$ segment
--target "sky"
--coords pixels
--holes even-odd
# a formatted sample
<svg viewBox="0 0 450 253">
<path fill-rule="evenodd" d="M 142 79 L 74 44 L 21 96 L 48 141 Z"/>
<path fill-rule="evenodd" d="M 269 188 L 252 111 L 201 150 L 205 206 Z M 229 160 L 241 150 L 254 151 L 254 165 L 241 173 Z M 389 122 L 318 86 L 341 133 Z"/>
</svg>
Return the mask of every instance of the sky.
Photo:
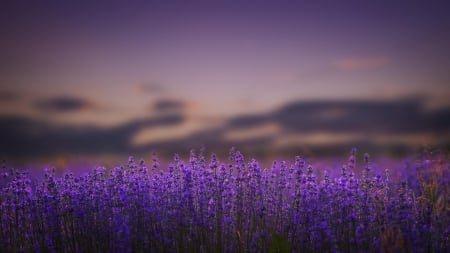
<svg viewBox="0 0 450 253">
<path fill-rule="evenodd" d="M 171 151 L 204 145 L 211 148 L 229 146 L 284 148 L 289 146 L 304 149 L 315 146 L 362 144 L 385 145 L 448 145 L 450 141 L 450 25 L 449 5 L 446 1 L 1 1 L 0 6 L 0 128 L 4 144 L 0 151 L 0 156 L 4 158 L 94 154 L 138 153 L 156 149 Z"/>
</svg>

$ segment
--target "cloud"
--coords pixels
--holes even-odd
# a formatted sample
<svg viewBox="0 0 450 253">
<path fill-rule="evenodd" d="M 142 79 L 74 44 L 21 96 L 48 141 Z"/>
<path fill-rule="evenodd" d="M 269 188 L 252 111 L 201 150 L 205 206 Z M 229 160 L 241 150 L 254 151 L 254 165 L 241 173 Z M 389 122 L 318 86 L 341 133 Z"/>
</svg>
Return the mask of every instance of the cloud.
<svg viewBox="0 0 450 253">
<path fill-rule="evenodd" d="M 157 101 L 152 105 L 152 108 L 158 112 L 162 112 L 179 111 L 185 108 L 186 107 L 186 103 L 182 101 L 173 99 L 161 99 Z"/>
<path fill-rule="evenodd" d="M 333 63 L 333 66 L 337 69 L 341 71 L 352 71 L 369 70 L 378 69 L 384 66 L 388 63 L 388 59 L 386 57 L 382 57 L 378 56 L 379 57 L 357 57 L 343 58 L 338 60 Z"/>
<path fill-rule="evenodd" d="M 252 150 L 274 149 L 279 150 L 285 148 L 316 147 L 317 151 L 330 149 L 330 150 L 347 145 L 363 147 L 382 147 L 411 148 L 416 145 L 450 144 L 450 108 L 444 108 L 434 111 L 424 110 L 423 101 L 419 97 L 390 100 L 368 101 L 296 101 L 286 104 L 277 110 L 266 113 L 235 117 L 230 119 L 223 126 L 205 131 L 199 131 L 186 138 L 159 143 L 155 146 L 169 148 L 192 148 L 204 144 L 208 147 L 219 148 L 234 146 L 248 148 Z M 155 147 L 154 143 L 148 145 L 147 149 Z"/>
<path fill-rule="evenodd" d="M 447 133 L 450 128 L 450 108 L 444 108 L 432 111 L 424 110 L 422 104 L 422 100 L 415 98 L 410 98 L 406 99 L 402 99 L 383 101 L 316 101 L 304 102 L 300 101 L 287 104 L 275 111 L 265 114 L 249 115 L 245 117 L 239 117 L 231 119 L 228 123 L 227 129 L 250 129 L 270 123 L 274 123 L 280 126 L 283 132 L 292 134 L 325 133 L 356 133 L 373 134 L 377 133 L 390 134 L 418 134 L 431 132 L 436 133 Z"/>
<path fill-rule="evenodd" d="M 230 129 L 230 131 L 225 132 L 224 137 L 225 140 L 232 141 L 236 141 L 251 140 L 258 139 L 266 137 L 272 137 L 276 135 L 280 134 L 280 126 L 277 124 L 268 122 L 268 123 L 261 124 L 257 126 L 243 129 Z"/>
<path fill-rule="evenodd" d="M 252 115 L 238 116 L 233 118 L 229 120 L 228 125 L 231 128 L 235 129 L 256 127 L 263 124 L 267 123 L 270 119 L 271 115 L 261 114 L 257 114 L 259 115 Z"/>
<path fill-rule="evenodd" d="M 422 108 L 422 104 L 420 100 L 412 99 L 403 99 L 405 100 L 385 101 L 344 101 L 304 102 L 293 103 L 284 107 L 272 116 L 287 130 L 297 132 L 313 132 L 319 130 L 326 130 L 332 132 L 356 132 L 375 133 L 379 132 L 386 133 L 419 133 L 429 131 L 447 131 L 450 127 L 450 111 L 448 108 L 440 111 L 435 111 L 425 112 Z M 338 110 L 341 112 L 335 117 L 322 117 L 323 113 L 331 110 Z"/>
<path fill-rule="evenodd" d="M 2 140 L 2 145 L 0 145 L 0 155 L 19 156 L 28 156 L 53 155 L 61 153 L 67 153 L 72 155 L 83 154 L 96 155 L 94 154 L 117 153 L 126 153 L 130 154 L 139 150 L 130 145 L 130 139 L 139 129 L 163 126 L 170 126 L 180 124 L 185 120 L 181 115 L 171 115 L 132 121 L 125 124 L 109 128 L 104 128 L 88 126 L 81 127 L 53 125 L 43 121 L 22 117 L 0 117 L 0 140 Z"/>
<path fill-rule="evenodd" d="M 236 117 L 217 125 L 212 126 L 205 122 L 189 119 L 185 115 L 178 113 L 168 114 L 131 121 L 124 124 L 109 128 L 65 125 L 53 125 L 44 121 L 29 118 L 0 116 L 0 155 L 36 157 L 42 155 L 54 155 L 62 152 L 73 155 L 82 154 L 96 155 L 101 154 L 133 154 L 155 150 L 169 154 L 181 152 L 204 145 L 211 150 L 226 150 L 232 146 L 254 150 L 281 150 L 288 147 L 302 148 L 307 147 L 333 148 L 349 145 L 361 147 L 365 145 L 401 145 L 398 147 L 424 143 L 432 145 L 436 143 L 450 144 L 450 107 L 432 111 L 423 109 L 422 100 L 415 98 L 406 99 L 373 101 L 296 101 L 287 104 L 276 110 L 267 113 Z"/>
<path fill-rule="evenodd" d="M 76 112 L 86 110 L 90 110 L 95 108 L 95 105 L 91 102 L 85 99 L 77 97 L 67 96 L 60 97 L 56 97 L 45 100 L 40 100 L 35 103 L 35 106 L 39 109 L 43 111 L 54 112 Z"/>
<path fill-rule="evenodd" d="M 132 91 L 139 94 L 154 94 L 162 92 L 164 90 L 162 86 L 158 84 L 154 83 L 139 83 L 132 86 Z"/>
</svg>

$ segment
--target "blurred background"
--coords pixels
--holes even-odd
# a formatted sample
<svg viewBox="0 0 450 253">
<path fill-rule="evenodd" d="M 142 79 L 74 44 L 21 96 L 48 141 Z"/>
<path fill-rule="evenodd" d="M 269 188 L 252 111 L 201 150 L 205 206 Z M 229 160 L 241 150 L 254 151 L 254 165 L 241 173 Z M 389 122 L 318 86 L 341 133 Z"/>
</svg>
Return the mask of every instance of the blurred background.
<svg viewBox="0 0 450 253">
<path fill-rule="evenodd" d="M 351 147 L 380 156 L 402 155 L 424 148 L 440 148 L 448 151 L 450 142 L 450 26 L 449 5 L 447 1 L 173 1 L 0 1 L 0 158 L 10 165 L 49 164 L 60 167 L 93 162 L 107 165 L 125 162 L 129 154 L 149 160 L 153 152 L 164 158 L 172 157 L 176 151 L 186 159 L 190 149 L 205 146 L 207 151 L 225 155 L 233 145 L 250 156 L 256 156 L 262 159 L 280 156 L 292 157 L 297 154 L 317 157 L 347 154 Z"/>
</svg>

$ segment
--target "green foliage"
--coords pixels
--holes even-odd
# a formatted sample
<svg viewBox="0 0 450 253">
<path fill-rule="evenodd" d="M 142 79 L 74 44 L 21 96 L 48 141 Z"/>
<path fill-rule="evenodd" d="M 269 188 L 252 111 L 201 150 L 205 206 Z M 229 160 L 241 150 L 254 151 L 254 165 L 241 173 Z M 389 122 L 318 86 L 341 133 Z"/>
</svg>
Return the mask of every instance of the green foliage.
<svg viewBox="0 0 450 253">
<path fill-rule="evenodd" d="M 268 253 L 287 253 L 291 252 L 291 247 L 287 239 L 287 238 L 277 234 L 274 234 L 271 239 L 271 242 Z"/>
</svg>

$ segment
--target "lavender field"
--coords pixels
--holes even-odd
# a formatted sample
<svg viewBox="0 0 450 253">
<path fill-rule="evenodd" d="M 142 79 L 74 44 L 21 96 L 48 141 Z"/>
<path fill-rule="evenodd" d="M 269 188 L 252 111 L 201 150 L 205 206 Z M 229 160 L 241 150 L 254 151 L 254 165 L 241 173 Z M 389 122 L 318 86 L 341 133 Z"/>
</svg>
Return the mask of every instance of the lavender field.
<svg viewBox="0 0 450 253">
<path fill-rule="evenodd" d="M 442 154 L 423 153 L 421 158 L 395 172 L 373 165 L 368 154 L 359 154 L 353 149 L 341 168 L 318 171 L 300 156 L 291 161 L 274 161 L 270 168 L 262 167 L 256 159 L 248 160 L 237 150 L 231 148 L 228 160 L 221 160 L 213 154 L 207 159 L 204 150 L 192 151 L 188 161 L 184 161 L 176 155 L 168 166 L 162 168 L 156 156 L 150 164 L 130 158 L 127 164 L 110 169 L 99 167 L 80 177 L 69 173 L 58 177 L 53 169 L 47 170 L 41 177 L 29 177 L 26 171 L 4 167 L 1 172 L 0 217 L 0 252 L 445 252 L 450 248 L 449 195 L 449 160 Z"/>
</svg>

